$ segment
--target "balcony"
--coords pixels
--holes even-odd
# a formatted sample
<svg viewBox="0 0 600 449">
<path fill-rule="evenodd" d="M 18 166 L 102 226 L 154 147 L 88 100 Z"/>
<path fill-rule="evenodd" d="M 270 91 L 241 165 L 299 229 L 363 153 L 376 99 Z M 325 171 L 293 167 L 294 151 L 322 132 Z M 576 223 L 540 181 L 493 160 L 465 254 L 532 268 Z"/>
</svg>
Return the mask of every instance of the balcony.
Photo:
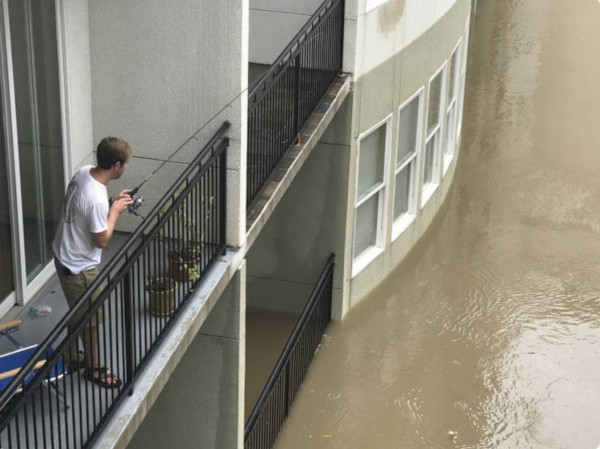
<svg viewBox="0 0 600 449">
<path fill-rule="evenodd" d="M 21 346 L 36 345 L 34 353 L 0 395 L 0 447 L 88 447 L 97 443 L 101 434 L 104 447 L 123 442 L 132 436 L 198 330 L 235 274 L 231 271 L 242 265 L 243 251 L 226 247 L 226 161 L 228 124 L 224 124 L 131 235 L 115 236 L 104 261 L 100 276 L 83 296 L 77 308 L 68 310 L 56 279 L 35 303 L 52 305 L 53 312 L 48 316 L 25 315 L 18 332 L 12 334 Z M 245 250 L 249 248 L 347 95 L 350 89 L 350 76 L 341 73 L 343 22 L 343 1 L 327 0 L 269 68 L 255 66 L 258 79 L 249 95 L 248 122 L 247 207 L 246 214 L 247 230 Z M 83 377 L 83 372 L 68 372 L 65 356 L 72 342 L 77 341 L 100 309 L 109 317 L 99 327 L 99 359 L 121 378 L 123 384 L 114 390 L 103 389 Z M 187 248 L 199 249 L 198 254 L 175 270 L 169 266 L 168 259 L 182 241 Z M 152 295 L 147 292 L 150 278 L 175 280 L 170 300 L 162 293 Z M 16 348 L 5 337 L 0 343 L 3 354 Z M 101 292 L 97 300 L 92 301 L 92 294 L 98 288 Z M 72 321 L 79 310 L 85 313 L 77 322 Z"/>
</svg>

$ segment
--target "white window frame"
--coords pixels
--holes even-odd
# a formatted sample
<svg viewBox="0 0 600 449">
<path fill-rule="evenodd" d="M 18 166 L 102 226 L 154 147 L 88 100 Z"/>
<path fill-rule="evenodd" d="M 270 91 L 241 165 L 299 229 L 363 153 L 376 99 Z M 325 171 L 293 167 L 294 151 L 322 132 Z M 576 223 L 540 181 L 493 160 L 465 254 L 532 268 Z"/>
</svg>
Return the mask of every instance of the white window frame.
<svg viewBox="0 0 600 449">
<path fill-rule="evenodd" d="M 356 177 L 354 197 L 354 228 L 352 240 L 352 255 L 353 259 L 352 272 L 352 278 L 363 270 L 384 251 L 386 234 L 388 188 L 389 184 L 388 176 L 389 168 L 388 166 L 391 152 L 391 134 L 392 114 L 390 114 L 366 131 L 359 135 L 357 142 L 358 147 L 356 161 Z M 359 172 L 360 148 L 360 142 L 366 137 L 379 128 L 386 125 L 384 158 L 383 165 L 383 180 L 361 199 L 357 200 Z M 354 255 L 354 248 L 357 225 L 357 211 L 359 207 L 375 195 L 379 195 L 378 204 L 378 221 L 376 230 L 375 245 L 370 247 L 357 256 Z"/>
<path fill-rule="evenodd" d="M 441 181 L 441 153 L 443 132 L 445 91 L 446 87 L 447 65 L 447 60 L 442 65 L 430 78 L 427 87 L 428 91 L 427 100 L 427 107 L 424 114 L 426 131 L 428 127 L 427 119 L 429 114 L 429 97 L 431 93 L 431 82 L 441 73 L 442 77 L 441 82 L 440 102 L 438 106 L 439 110 L 438 117 L 438 122 L 434 129 L 427 135 L 423 147 L 423 154 L 422 175 L 423 183 L 421 203 L 421 208 L 423 208 L 437 189 Z M 432 181 L 425 183 L 425 176 L 426 150 L 428 143 L 435 138 L 433 153 L 432 174 Z"/>
<path fill-rule="evenodd" d="M 424 87 L 422 87 L 398 108 L 396 152 L 399 150 L 401 114 L 402 110 L 418 97 L 417 125 L 415 146 L 413 155 L 408 158 L 401 164 L 396 166 L 394 173 L 394 183 L 392 207 L 392 218 L 395 214 L 395 186 L 399 173 L 408 167 L 410 179 L 410 190 L 408 194 L 408 211 L 399 217 L 393 222 L 392 233 L 392 240 L 397 239 L 408 227 L 416 218 L 418 198 L 418 168 L 420 163 L 422 138 L 423 120 L 423 115 Z M 397 155 L 394 160 L 397 165 Z"/>
<path fill-rule="evenodd" d="M 452 64 L 448 63 L 447 84 L 449 89 L 451 83 L 454 83 L 453 89 L 454 95 L 449 100 L 449 104 L 446 105 L 444 121 L 446 121 L 444 135 L 443 175 L 445 175 L 455 155 L 455 148 L 457 140 L 457 131 L 458 99 L 460 84 L 460 79 L 462 59 L 462 46 L 461 48 L 462 38 L 460 38 L 449 58 L 450 62 L 454 56 L 456 59 L 454 69 L 454 74 L 449 72 Z"/>
<path fill-rule="evenodd" d="M 459 83 L 460 89 L 458 96 L 459 103 L 458 108 L 456 139 L 458 140 L 461 134 L 462 128 L 463 113 L 465 94 L 466 71 L 468 58 L 468 50 L 469 34 L 470 22 L 468 18 L 465 27 L 464 36 L 462 40 L 461 70 Z"/>
</svg>

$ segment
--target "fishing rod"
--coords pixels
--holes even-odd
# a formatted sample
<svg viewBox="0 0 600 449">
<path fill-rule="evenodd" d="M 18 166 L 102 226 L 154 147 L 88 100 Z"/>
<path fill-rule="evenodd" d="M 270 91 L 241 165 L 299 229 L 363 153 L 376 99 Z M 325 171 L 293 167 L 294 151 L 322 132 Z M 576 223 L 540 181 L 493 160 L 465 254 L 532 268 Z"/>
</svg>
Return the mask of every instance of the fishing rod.
<svg viewBox="0 0 600 449">
<path fill-rule="evenodd" d="M 147 218 L 137 211 L 143 203 L 144 200 L 142 196 L 136 196 L 141 187 L 161 169 L 166 163 L 170 161 L 181 148 L 180 146 L 168 159 L 165 160 L 153 171 L 136 187 L 129 193 L 130 197 L 135 201 L 128 205 L 128 212 L 145 220 Z"/>
</svg>

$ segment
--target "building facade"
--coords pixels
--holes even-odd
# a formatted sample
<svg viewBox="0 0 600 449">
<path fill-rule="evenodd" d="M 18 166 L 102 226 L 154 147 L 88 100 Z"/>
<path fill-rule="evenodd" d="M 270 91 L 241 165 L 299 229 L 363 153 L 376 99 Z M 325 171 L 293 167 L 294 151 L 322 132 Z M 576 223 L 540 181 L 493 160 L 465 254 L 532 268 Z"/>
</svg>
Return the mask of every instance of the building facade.
<svg viewBox="0 0 600 449">
<path fill-rule="evenodd" d="M 105 135 L 123 136 L 135 150 L 125 177 L 109 187 L 115 191 L 143 183 L 144 207 L 151 207 L 224 121 L 228 121 L 226 242 L 230 250 L 219 273 L 207 280 L 146 371 L 129 403 L 125 402 L 94 444 L 100 447 L 165 447 L 169 441 L 181 441 L 182 447 L 241 447 L 243 439 L 245 364 L 245 308 L 250 307 L 296 312 L 301 309 L 323 264 L 331 252 L 337 254 L 332 315 L 339 320 L 397 266 L 432 223 L 452 183 L 459 153 L 471 2 L 467 0 L 345 0 L 342 71 L 350 75 L 316 141 L 305 148 L 296 168 L 285 176 L 267 214 L 250 227 L 246 203 L 249 64 L 270 65 L 323 1 L 319 0 L 287 1 L 264 0 L 213 2 L 206 0 L 153 1 L 85 0 L 0 0 L 0 82 L 0 168 L 0 314 L 29 303 L 54 276 L 51 246 L 64 191 L 72 172 L 82 165 L 94 163 L 94 146 Z M 140 217 L 123 215 L 118 230 L 131 233 L 140 223 Z"/>
</svg>

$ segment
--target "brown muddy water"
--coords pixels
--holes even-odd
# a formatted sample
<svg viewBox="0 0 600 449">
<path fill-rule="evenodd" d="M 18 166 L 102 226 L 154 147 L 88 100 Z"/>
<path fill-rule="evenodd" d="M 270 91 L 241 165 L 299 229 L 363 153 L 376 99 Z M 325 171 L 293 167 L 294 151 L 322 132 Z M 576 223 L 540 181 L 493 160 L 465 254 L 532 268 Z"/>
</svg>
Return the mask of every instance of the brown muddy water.
<svg viewBox="0 0 600 449">
<path fill-rule="evenodd" d="M 454 184 L 440 213 L 428 233 L 395 272 L 341 322 L 331 325 L 275 447 L 279 449 L 361 448 L 535 448 L 596 449 L 600 444 L 600 2 L 596 0 L 500 0 L 479 2 L 472 24 L 462 147 Z"/>
</svg>

